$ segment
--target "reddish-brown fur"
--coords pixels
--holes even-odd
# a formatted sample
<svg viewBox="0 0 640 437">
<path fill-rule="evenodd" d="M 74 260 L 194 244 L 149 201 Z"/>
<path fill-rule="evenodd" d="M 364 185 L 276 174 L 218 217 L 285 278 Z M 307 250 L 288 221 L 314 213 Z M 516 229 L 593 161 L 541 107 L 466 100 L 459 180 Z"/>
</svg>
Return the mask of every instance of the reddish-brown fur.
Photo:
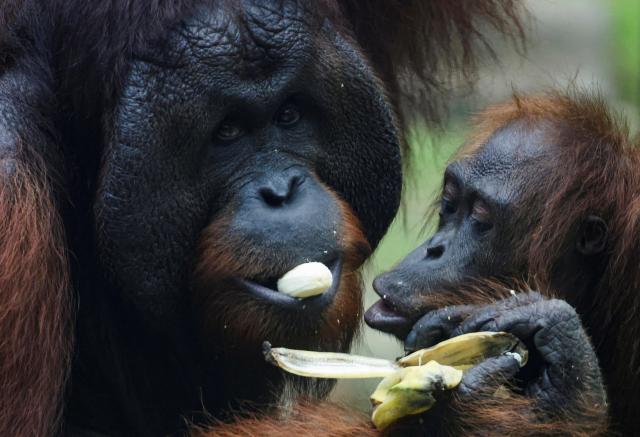
<svg viewBox="0 0 640 437">
<path fill-rule="evenodd" d="M 234 277 L 255 277 L 257 273 L 263 274 L 278 266 L 264 265 L 265 261 L 251 252 L 251 247 L 240 251 L 237 247 L 247 247 L 240 241 L 234 241 L 227 229 L 227 216 L 223 213 L 220 219 L 213 221 L 204 231 L 201 246 L 201 253 L 196 271 L 196 306 L 205 314 L 225 314 L 223 322 L 235 325 L 228 328 L 235 331 L 230 335 L 236 345 L 261 344 L 265 339 L 264 332 L 278 332 L 278 327 L 268 327 L 263 324 L 255 325 L 245 314 L 235 314 L 235 308 L 242 308 L 245 313 L 246 307 L 236 304 L 242 293 L 229 291 L 233 286 L 219 286 L 220 290 L 211 290 L 211 284 L 225 284 L 225 280 Z M 340 207 L 342 219 L 339 232 L 340 244 L 344 251 L 344 264 L 340 288 L 334 301 L 324 316 L 326 322 L 319 327 L 318 338 L 327 339 L 332 343 L 337 339 L 346 336 L 345 332 L 355 332 L 361 312 L 361 284 L 358 270 L 371 251 L 358 220 L 346 203 L 333 194 Z M 281 337 L 292 347 L 297 343 L 289 325 Z M 270 309 L 261 307 L 255 309 L 255 314 L 261 314 L 261 322 L 272 320 L 263 314 Z M 220 319 L 214 318 L 203 318 L 219 326 Z M 204 326 L 203 329 L 214 333 L 216 328 Z M 218 311 L 212 311 L 211 305 L 215 305 Z"/>
<path fill-rule="evenodd" d="M 68 285 L 67 246 L 51 182 L 34 156 L 41 149 L 30 145 L 26 156 L 17 161 L 11 173 L 0 173 L 0 331 L 3 336 L 0 346 L 0 435 L 50 436 L 57 427 L 64 402 L 63 396 L 73 345 L 72 293 Z M 202 2 L 197 0 L 151 1 L 118 0 L 95 3 L 77 0 L 12 0 L 3 2 L 0 12 L 0 69 L 3 75 L 18 69 L 24 76 L 20 93 L 44 86 L 57 98 L 55 102 L 30 101 L 28 107 L 39 109 L 39 103 L 46 103 L 48 111 L 39 111 L 37 116 L 22 116 L 18 118 L 27 130 L 44 131 L 51 140 L 62 139 L 53 118 L 80 119 L 88 138 L 103 125 L 103 117 L 118 99 L 133 54 L 142 52 Z M 318 14 L 326 17 L 356 40 L 383 81 L 397 112 L 403 112 L 407 100 L 420 100 L 430 111 L 423 112 L 432 120 L 442 96 L 441 91 L 451 70 L 471 72 L 474 64 L 477 43 L 486 44 L 481 29 L 487 22 L 500 32 L 522 34 L 517 18 L 518 6 L 514 0 L 489 0 L 469 2 L 431 1 L 326 1 L 318 3 Z M 331 318 L 339 316 L 349 326 L 326 323 L 327 335 L 344 335 L 360 312 L 358 296 L 341 293 L 344 299 L 336 303 Z M 81 153 L 88 162 L 72 162 L 70 168 L 90 169 L 103 151 L 86 146 Z M 215 255 L 218 262 L 224 259 L 223 253 L 237 253 L 245 248 L 228 246 L 222 238 L 223 252 Z M 357 289 L 357 276 L 349 273 L 343 280 L 349 289 Z M 409 96 L 403 83 L 420 84 L 420 92 Z M 87 180 L 77 181 L 76 187 L 88 185 L 95 175 L 88 169 Z M 253 339 L 260 333 L 248 327 L 241 328 Z M 58 186 L 55 193 L 76 190 L 70 186 Z M 10 133 L 17 126 L 4 124 L 0 128 Z M 63 149 L 61 144 L 51 144 L 48 150 Z M 216 2 L 217 7 L 226 7 L 226 2 Z M 67 193 L 71 204 L 75 193 Z M 60 176 L 59 184 L 67 182 Z M 347 217 L 345 223 L 355 223 Z"/>
<path fill-rule="evenodd" d="M 494 132 L 517 120 L 533 125 L 548 123 L 547 144 L 553 144 L 553 159 L 546 163 L 547 174 L 536 186 L 536 193 L 526 193 L 545 200 L 541 204 L 529 203 L 528 214 L 534 224 L 532 235 L 519 236 L 521 243 L 515 250 L 526 254 L 528 266 L 520 277 L 503 285 L 499 282 L 479 281 L 463 290 L 455 289 L 424 295 L 425 309 L 458 304 L 483 304 L 508 296 L 509 289 L 521 290 L 531 287 L 547 295 L 565 298 L 577 308 L 598 352 L 610 396 L 612 426 L 628 433 L 635 433 L 637 420 L 633 412 L 638 398 L 639 380 L 636 370 L 640 365 L 638 358 L 640 323 L 632 321 L 640 305 L 637 292 L 640 282 L 639 210 L 640 178 L 638 149 L 629 138 L 626 125 L 608 110 L 602 99 L 577 93 L 552 93 L 536 96 L 515 96 L 513 101 L 491 107 L 478 115 L 472 136 L 456 157 L 471 156 Z M 553 421 L 540 422 L 535 410 L 522 397 L 507 400 L 484 399 L 473 407 L 467 402 L 459 407 L 462 415 L 448 413 L 442 418 L 453 423 L 451 429 L 474 434 L 487 429 L 501 435 L 607 435 L 612 432 L 601 405 L 595 405 L 587 399 L 569 411 L 558 412 Z M 559 289 L 552 284 L 554 268 L 583 219 L 590 214 L 599 215 L 607 221 L 610 238 L 603 275 L 587 296 L 574 296 L 569 289 Z"/>
<path fill-rule="evenodd" d="M 0 345 L 0 435 L 13 436 L 42 436 L 54 434 L 59 429 L 62 410 L 61 406 L 73 345 L 71 295 L 68 286 L 68 268 L 64 244 L 64 234 L 45 175 L 35 159 L 27 166 L 18 159 L 0 159 L 0 303 L 0 332 L 3 336 Z"/>
<path fill-rule="evenodd" d="M 247 375 L 246 368 L 237 363 L 255 363 L 260 357 L 261 344 L 267 340 L 278 346 L 297 348 L 308 348 L 312 345 L 321 351 L 347 348 L 358 329 L 362 312 L 362 285 L 358 269 L 371 252 L 369 244 L 363 233 L 359 221 L 346 203 L 325 186 L 340 207 L 342 220 L 337 229 L 341 247 L 344 252 L 342 276 L 340 286 L 334 300 L 325 311 L 319 324 L 311 326 L 303 320 L 296 322 L 290 317 L 279 313 L 277 308 L 247 296 L 230 281 L 233 276 L 255 278 L 257 274 L 269 276 L 269 272 L 279 273 L 277 265 L 265 265 L 265 259 L 261 254 L 252 252 L 250 245 L 236 240 L 228 230 L 228 215 L 224 212 L 205 229 L 201 242 L 201 252 L 196 270 L 194 309 L 202 322 L 200 328 L 203 332 L 203 338 L 215 338 L 216 344 L 204 347 L 209 350 L 221 350 L 234 357 L 227 359 L 229 366 L 225 368 L 225 379 L 232 382 L 237 378 L 246 381 Z M 237 387 L 231 387 L 230 398 L 242 399 L 244 394 L 237 392 Z M 261 362 L 256 365 L 255 378 L 264 380 L 264 376 L 259 372 Z M 219 317 L 208 317 L 217 313 Z M 250 387 L 256 384 L 243 384 Z"/>
<path fill-rule="evenodd" d="M 447 0 L 413 1 L 389 0 L 372 0 L 368 1 L 348 0 L 343 1 L 325 0 L 324 2 L 338 19 L 346 20 L 349 28 L 356 22 L 354 30 L 358 40 L 362 41 L 367 54 L 385 82 L 389 84 L 390 95 L 401 110 L 400 119 L 407 128 L 416 116 L 432 121 L 441 115 L 447 88 L 457 79 L 472 80 L 479 53 L 494 56 L 485 30 L 491 28 L 502 34 L 507 35 L 516 43 L 524 41 L 524 29 L 521 19 L 524 13 L 522 4 L 516 0 L 490 0 L 467 2 L 458 2 Z"/>
<path fill-rule="evenodd" d="M 609 435 L 606 421 L 602 421 L 602 416 L 599 406 L 595 406 L 587 399 L 581 401 L 575 408 L 552 412 L 553 416 L 543 420 L 539 419 L 550 414 L 545 411 L 537 411 L 532 400 L 515 394 L 507 398 L 493 396 L 494 389 L 501 382 L 497 380 L 495 385 L 483 393 L 479 393 L 475 399 L 454 399 L 451 403 L 440 409 L 433 412 L 423 424 L 424 435 L 463 436 L 512 436 L 516 437 L 549 436 L 593 437 Z M 429 427 L 429 422 L 433 422 L 433 427 Z M 431 435 L 429 429 L 435 430 Z"/>
<path fill-rule="evenodd" d="M 486 304 L 508 296 L 512 288 L 522 290 L 536 284 L 534 288 L 549 296 L 564 297 L 576 306 L 594 343 L 605 375 L 611 406 L 611 424 L 606 415 L 606 407 L 585 397 L 566 409 L 551 412 L 537 411 L 533 400 L 514 394 L 507 398 L 493 396 L 492 388 L 472 399 L 442 401 L 421 418 L 409 418 L 389 432 L 394 435 L 498 435 L 521 436 L 547 435 L 552 436 L 604 436 L 619 431 L 632 436 L 637 430 L 637 408 L 640 383 L 637 370 L 640 366 L 640 323 L 636 317 L 640 305 L 640 157 L 638 149 L 629 138 L 625 125 L 610 113 L 601 99 L 578 94 L 550 93 L 545 95 L 530 97 L 516 96 L 513 101 L 491 107 L 478 116 L 473 136 L 457 157 L 471 155 L 497 130 L 516 120 L 525 120 L 531 123 L 550 122 L 548 138 L 558 155 L 549 164 L 548 178 L 536 189 L 545 201 L 539 210 L 532 209 L 530 213 L 536 224 L 532 235 L 523 235 L 520 250 L 526 250 L 529 266 L 521 277 L 511 281 L 481 280 L 463 287 L 424 294 L 423 305 L 424 311 L 449 305 L 468 304 Z M 554 265 L 581 221 L 588 214 L 598 214 L 606 220 L 611 236 L 604 274 L 593 288 L 591 296 L 578 299 L 568 290 L 552 290 L 551 279 Z M 314 415 L 283 421 L 264 416 L 260 421 L 269 421 L 268 429 L 274 428 L 282 435 L 292 435 L 303 425 L 313 429 Z M 224 436 L 244 436 L 244 421 L 217 428 Z M 358 435 L 370 435 L 371 429 L 365 426 Z"/>
<path fill-rule="evenodd" d="M 336 404 L 311 402 L 300 402 L 295 406 L 293 411 L 283 417 L 276 417 L 272 415 L 244 415 L 242 419 L 230 424 L 218 422 L 214 430 L 201 428 L 193 430 L 192 437 L 206 437 L 210 436 L 223 437 L 248 436 L 273 437 L 288 436 L 340 437 L 370 437 L 379 436 L 379 432 L 372 426 L 369 417 L 362 413 L 355 412 L 351 409 Z"/>
<path fill-rule="evenodd" d="M 570 409 L 553 412 L 553 417 L 542 421 L 540 417 L 549 413 L 537 411 L 533 400 L 516 394 L 507 397 L 496 397 L 492 394 L 504 381 L 496 379 L 492 385 L 472 399 L 467 396 L 463 399 L 454 394 L 443 398 L 425 415 L 406 418 L 384 432 L 373 429 L 370 422 L 363 418 L 362 413 L 329 403 L 306 404 L 293 414 L 280 418 L 272 413 L 248 417 L 241 415 L 232 423 L 219 423 L 207 433 L 201 429 L 197 437 L 213 436 L 236 437 L 249 435 L 280 436 L 291 436 L 298 435 L 355 437 L 382 436 L 511 436 L 518 437 L 551 436 L 589 437 L 610 435 L 610 429 L 601 408 L 586 398 Z M 467 304 L 488 304 L 511 295 L 511 286 L 516 286 L 519 291 L 528 289 L 525 283 L 518 281 L 506 286 L 499 282 L 488 280 L 482 280 L 464 287 L 436 294 L 424 301 L 428 308 L 438 308 L 443 306 Z M 346 417 L 350 417 L 348 428 L 344 427 Z"/>
<path fill-rule="evenodd" d="M 551 120 L 553 127 L 549 133 L 549 141 L 558 146 L 554 150 L 554 160 L 548 164 L 548 174 L 538 186 L 536 194 L 546 200 L 540 210 L 531 212 L 537 219 L 535 231 L 530 239 L 525 239 L 520 250 L 528 250 L 529 276 L 544 284 L 548 284 L 555 264 L 565 249 L 567 237 L 573 235 L 582 219 L 590 214 L 596 214 L 606 221 L 609 232 L 606 263 L 603 274 L 588 296 L 573 296 L 570 290 L 557 290 L 559 295 L 575 305 L 584 322 L 597 350 L 610 396 L 612 420 L 628 433 L 640 431 L 640 421 L 637 417 L 637 405 L 640 386 L 640 324 L 637 317 L 640 304 L 640 153 L 635 141 L 630 140 L 626 124 L 608 110 L 601 98 L 574 93 L 551 93 L 546 95 L 530 97 L 515 97 L 512 102 L 490 108 L 479 117 L 477 135 L 464 152 L 468 153 L 492 132 L 516 119 L 534 123 Z"/>
</svg>

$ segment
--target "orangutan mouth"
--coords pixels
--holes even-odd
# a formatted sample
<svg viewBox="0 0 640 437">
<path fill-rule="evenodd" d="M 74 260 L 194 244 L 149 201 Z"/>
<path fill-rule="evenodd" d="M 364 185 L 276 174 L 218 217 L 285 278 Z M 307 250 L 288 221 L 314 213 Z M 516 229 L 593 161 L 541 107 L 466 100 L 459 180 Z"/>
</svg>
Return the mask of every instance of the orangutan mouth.
<svg viewBox="0 0 640 437">
<path fill-rule="evenodd" d="M 342 258 L 338 258 L 327 264 L 332 274 L 332 284 L 325 292 L 319 295 L 305 298 L 298 298 L 289 296 L 277 290 L 277 278 L 271 278 L 265 281 L 257 282 L 253 280 L 245 278 L 235 278 L 236 283 L 238 283 L 242 289 L 258 299 L 269 303 L 283 309 L 299 311 L 320 312 L 330 304 L 334 299 L 340 286 L 343 263 Z"/>
<path fill-rule="evenodd" d="M 404 340 L 406 336 L 410 331 L 415 320 L 404 315 L 383 299 L 380 299 L 369 308 L 365 313 L 364 318 L 367 325 L 375 329 L 394 335 L 401 340 Z"/>
</svg>

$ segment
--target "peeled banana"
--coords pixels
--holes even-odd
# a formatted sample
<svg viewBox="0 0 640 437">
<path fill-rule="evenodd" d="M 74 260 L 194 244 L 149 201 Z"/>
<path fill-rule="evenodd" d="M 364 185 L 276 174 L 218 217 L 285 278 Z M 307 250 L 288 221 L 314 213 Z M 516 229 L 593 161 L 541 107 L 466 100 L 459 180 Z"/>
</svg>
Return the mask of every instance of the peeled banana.
<svg viewBox="0 0 640 437">
<path fill-rule="evenodd" d="M 318 262 L 307 262 L 299 265 L 289 271 L 280 278 L 277 282 L 277 288 L 279 292 L 298 298 L 305 298 L 322 294 L 331 287 L 333 280 L 331 271 L 322 263 Z"/>
<path fill-rule="evenodd" d="M 516 359 L 521 367 L 527 363 L 528 352 L 519 339 L 509 333 L 501 332 L 477 332 L 466 334 L 446 340 L 432 347 L 415 352 L 394 362 L 387 360 L 340 353 L 330 353 L 298 350 L 283 348 L 274 348 L 266 341 L 264 345 L 264 353 L 267 361 L 288 372 L 307 377 L 328 378 L 384 378 L 370 397 L 374 408 L 371 420 L 377 428 L 383 429 L 404 416 L 426 412 L 435 402 L 434 393 L 455 388 L 461 381 L 465 370 L 489 358 L 506 354 Z"/>
</svg>

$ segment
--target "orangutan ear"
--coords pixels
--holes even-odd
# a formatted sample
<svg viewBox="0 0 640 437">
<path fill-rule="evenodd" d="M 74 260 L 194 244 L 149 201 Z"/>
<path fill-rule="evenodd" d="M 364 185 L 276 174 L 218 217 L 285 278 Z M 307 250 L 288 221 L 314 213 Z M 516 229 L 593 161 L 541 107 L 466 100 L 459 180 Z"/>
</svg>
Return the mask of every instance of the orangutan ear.
<svg viewBox="0 0 640 437">
<path fill-rule="evenodd" d="M 578 251 L 582 254 L 588 256 L 599 254 L 605 250 L 608 239 L 608 228 L 604 220 L 598 216 L 590 215 L 584 221 L 580 227 L 578 238 L 576 245 Z"/>
</svg>

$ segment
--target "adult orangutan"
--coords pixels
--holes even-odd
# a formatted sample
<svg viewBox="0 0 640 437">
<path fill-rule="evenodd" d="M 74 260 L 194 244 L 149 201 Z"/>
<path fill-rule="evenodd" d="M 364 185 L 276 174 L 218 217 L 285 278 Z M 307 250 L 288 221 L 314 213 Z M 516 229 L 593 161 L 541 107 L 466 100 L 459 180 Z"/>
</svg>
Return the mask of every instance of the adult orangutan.
<svg viewBox="0 0 640 437">
<path fill-rule="evenodd" d="M 244 400 L 259 404 L 294 400 L 297 394 L 322 397 L 331 386 L 288 381 L 262 361 L 259 344 L 266 339 L 283 346 L 346 351 L 357 328 L 361 305 L 357 270 L 386 230 L 398 207 L 401 184 L 400 147 L 408 105 L 407 85 L 418 87 L 419 102 L 436 109 L 441 75 L 472 66 L 483 23 L 504 32 L 519 31 L 514 0 L 436 1 L 163 0 L 91 2 L 76 0 L 8 0 L 0 8 L 0 376 L 0 435 L 47 436 L 61 432 L 77 435 L 167 435 L 185 431 L 187 421 L 199 423 L 205 410 L 216 419 L 225 418 L 228 407 Z M 272 282 L 297 264 L 312 260 L 331 266 L 335 279 L 331 290 L 321 297 L 299 301 L 276 293 Z"/>
<path fill-rule="evenodd" d="M 578 93 L 550 93 L 542 96 L 522 97 L 490 108 L 479 116 L 475 132 L 457 160 L 447 167 L 440 204 L 440 220 L 437 232 L 391 271 L 378 277 L 373 285 L 382 299 L 365 314 L 369 325 L 406 339 L 406 350 L 418 349 L 462 333 L 485 330 L 511 332 L 527 343 L 533 358 L 521 372 L 513 359 L 503 358 L 488 361 L 466 376 L 452 403 L 440 402 L 438 411 L 429 412 L 423 419 L 426 428 L 446 424 L 452 434 L 541 435 L 608 435 L 613 431 L 636 436 L 640 431 L 637 407 L 640 397 L 640 323 L 638 319 L 640 276 L 640 154 L 625 125 L 607 109 L 601 98 Z M 544 292 L 510 296 L 509 287 L 523 279 Z M 509 398 L 493 396 L 495 386 L 507 379 L 515 386 Z M 487 280 L 506 285 L 486 285 Z"/>
</svg>

